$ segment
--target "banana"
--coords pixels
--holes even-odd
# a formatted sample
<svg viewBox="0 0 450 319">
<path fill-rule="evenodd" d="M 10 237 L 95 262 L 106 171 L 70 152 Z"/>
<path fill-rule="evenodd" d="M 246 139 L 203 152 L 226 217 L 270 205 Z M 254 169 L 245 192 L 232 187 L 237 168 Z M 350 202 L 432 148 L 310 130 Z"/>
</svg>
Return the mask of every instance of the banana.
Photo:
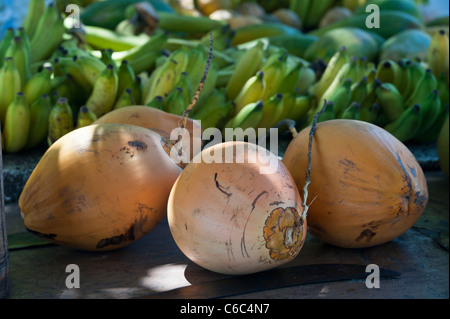
<svg viewBox="0 0 450 319">
<path fill-rule="evenodd" d="M 45 5 L 45 0 L 31 0 L 28 4 L 28 8 L 27 13 L 22 24 L 29 38 L 32 39 L 37 28 L 39 23 L 40 17 L 43 15 L 46 8 Z"/>
<path fill-rule="evenodd" d="M 214 40 L 214 44 L 213 49 L 216 51 L 220 52 L 230 47 L 232 39 L 234 35 L 234 31 L 231 28 L 229 24 L 224 25 L 212 30 L 200 38 L 199 42 L 205 46 L 209 46 L 210 36 L 212 36 Z"/>
<path fill-rule="evenodd" d="M 299 63 L 295 63 L 295 64 L 290 70 L 286 70 L 286 74 L 280 86 L 278 91 L 281 93 L 291 92 L 295 91 L 299 82 L 302 69 L 303 69 L 303 64 Z"/>
<path fill-rule="evenodd" d="M 409 67 L 411 63 L 411 61 L 407 59 L 402 59 L 397 62 L 400 70 L 400 78 L 399 82 L 397 86 L 398 91 L 402 94 L 402 97 L 405 97 L 406 91 L 407 91 L 411 81 Z"/>
<path fill-rule="evenodd" d="M 307 94 L 302 94 L 290 92 L 283 95 L 283 112 L 281 118 L 278 120 L 289 119 L 293 120 L 297 122 L 303 119 L 311 108 L 312 108 L 314 100 L 314 96 Z"/>
<path fill-rule="evenodd" d="M 90 86 L 94 86 L 94 85 L 101 73 L 101 72 L 105 70 L 106 66 L 101 60 L 91 55 L 76 55 L 72 58 L 80 68 L 80 72 L 85 80 Z M 77 78 L 79 77 L 74 77 Z"/>
<path fill-rule="evenodd" d="M 258 42 L 256 45 L 244 52 L 236 64 L 236 65 L 229 81 L 226 87 L 227 99 L 234 100 L 239 93 L 241 89 L 249 78 L 255 75 L 257 71 L 261 68 L 263 61 L 264 55 L 263 46 L 263 42 Z"/>
<path fill-rule="evenodd" d="M 416 138 L 421 136 L 430 129 L 437 119 L 441 110 L 441 101 L 439 97 L 439 92 L 436 90 L 434 90 L 428 94 L 422 102 L 421 107 L 422 124 L 419 130 L 415 136 Z"/>
<path fill-rule="evenodd" d="M 185 106 L 187 107 L 190 103 L 193 96 L 193 89 L 191 84 L 189 80 L 187 72 L 182 72 L 180 77 L 176 85 L 175 86 L 182 89 L 183 91 L 183 97 Z"/>
<path fill-rule="evenodd" d="M 164 101 L 164 98 L 160 96 L 155 96 L 151 101 L 146 104 L 147 106 L 152 107 L 163 110 Z"/>
<path fill-rule="evenodd" d="M 85 78 L 85 74 L 79 63 L 75 63 L 79 56 L 72 57 L 59 57 L 54 59 L 53 64 L 55 78 L 52 81 L 52 88 L 53 88 L 62 84 L 60 80 L 69 77 L 79 85 L 83 89 L 83 93 L 88 92 L 88 93 L 92 90 L 93 84 Z"/>
<path fill-rule="evenodd" d="M 100 51 L 100 61 L 103 62 L 104 65 L 112 64 L 117 72 L 118 69 L 117 64 L 115 60 L 112 59 L 112 55 L 113 51 L 110 49 L 103 49 L 101 50 Z"/>
<path fill-rule="evenodd" d="M 80 109 L 77 118 L 76 128 L 79 128 L 90 125 L 97 120 L 97 119 L 96 115 L 92 112 L 84 105 L 80 107 Z"/>
<path fill-rule="evenodd" d="M 264 84 L 265 86 L 264 77 L 265 77 L 264 72 L 258 71 L 255 75 L 251 77 L 247 80 L 237 96 L 234 100 L 235 105 L 235 109 L 232 115 L 235 115 L 245 106 L 251 103 L 258 101 L 261 97 L 264 90 Z"/>
<path fill-rule="evenodd" d="M 55 5 L 51 3 L 46 8 L 40 18 L 34 34 L 30 41 L 31 51 L 32 53 L 30 62 L 32 63 L 46 59 L 55 51 L 61 42 L 65 31 L 64 22 Z"/>
<path fill-rule="evenodd" d="M 50 147 L 53 143 L 57 140 L 74 129 L 74 122 L 72 110 L 66 97 L 60 97 L 52 108 L 49 115 L 49 125 L 47 138 L 47 142 Z"/>
<path fill-rule="evenodd" d="M 449 104 L 449 88 L 447 80 L 447 76 L 444 71 L 443 71 L 437 79 L 437 90 L 439 91 L 439 95 L 441 102 L 442 106 L 443 105 Z"/>
<path fill-rule="evenodd" d="M 345 119 L 360 120 L 360 103 L 356 102 L 352 102 L 342 113 L 340 117 L 341 119 Z"/>
<path fill-rule="evenodd" d="M 142 103 L 142 89 L 143 91 L 142 84 L 142 80 L 141 76 L 137 75 L 134 80 L 131 84 L 131 88 L 133 92 L 133 97 L 136 104 L 141 105 Z"/>
<path fill-rule="evenodd" d="M 370 104 L 372 105 L 366 104 L 361 105 L 360 110 L 360 120 L 374 124 L 376 123 L 378 119 L 381 112 L 381 108 L 379 104 L 375 102 L 376 103 Z"/>
<path fill-rule="evenodd" d="M 199 45 L 192 48 L 189 52 L 189 60 L 188 65 L 185 71 L 188 75 L 189 81 L 193 87 L 197 87 L 199 85 L 202 78 L 205 67 L 206 62 L 206 58 L 204 49 Z"/>
<path fill-rule="evenodd" d="M 402 71 L 400 67 L 397 63 L 393 61 L 388 59 L 389 60 L 384 60 L 379 62 L 377 69 L 376 75 L 375 75 L 377 79 L 384 83 L 388 82 L 391 83 L 397 87 L 399 87 L 400 84 L 402 79 Z"/>
<path fill-rule="evenodd" d="M 286 71 L 287 67 L 285 55 L 280 55 L 276 58 L 265 62 L 261 68 L 261 70 L 264 74 L 263 80 L 264 84 L 263 92 L 260 99 L 264 102 L 279 91 L 283 82 L 283 80 L 286 76 Z"/>
<path fill-rule="evenodd" d="M 144 34 L 140 36 L 123 35 L 115 31 L 107 29 L 102 27 L 89 25 L 84 25 L 85 33 L 85 39 L 86 43 L 99 50 L 104 49 L 111 49 L 115 52 L 124 51 L 129 50 L 137 46 L 141 45 L 148 40 L 148 36 Z"/>
<path fill-rule="evenodd" d="M 16 97 L 16 94 L 20 91 L 22 86 L 19 72 L 16 67 L 13 58 L 10 57 L 5 59 L 5 61 L 0 71 L 0 119 L 3 126 L 8 106 L 13 102 Z"/>
<path fill-rule="evenodd" d="M 264 104 L 262 111 L 262 117 L 258 126 L 259 127 L 268 129 L 272 127 L 278 123 L 278 121 L 282 119 L 283 109 L 283 94 L 278 93 L 268 99 Z"/>
<path fill-rule="evenodd" d="M 396 87 L 396 86 L 389 82 L 383 83 L 377 79 L 376 82 L 376 93 L 377 99 L 383 111 L 386 115 L 389 121 L 395 121 L 403 112 L 405 107 L 403 98 L 401 94 Z"/>
<path fill-rule="evenodd" d="M 112 110 L 117 96 L 118 78 L 113 66 L 110 64 L 100 73 L 98 78 L 95 83 L 91 94 L 86 102 L 86 107 L 91 111 L 98 117 Z"/>
<path fill-rule="evenodd" d="M 301 94 L 306 94 L 310 91 L 311 87 L 315 84 L 317 80 L 315 71 L 310 67 L 308 66 L 304 66 L 300 71 L 300 75 L 296 85 L 296 90 Z"/>
<path fill-rule="evenodd" d="M 244 131 L 248 128 L 252 128 L 256 129 L 258 127 L 263 115 L 263 109 L 264 103 L 260 100 L 258 101 L 250 103 L 245 106 L 233 117 L 226 123 L 225 128 L 234 128 L 232 129 L 240 128 L 244 130 Z"/>
<path fill-rule="evenodd" d="M 188 105 L 185 102 L 183 89 L 179 87 L 175 87 L 172 92 L 170 92 L 167 96 L 164 101 L 163 110 L 169 113 L 182 116 L 184 112 Z"/>
<path fill-rule="evenodd" d="M 438 137 L 441 130 L 442 126 L 449 115 L 449 104 L 444 105 L 442 103 L 440 109 L 439 114 L 436 120 L 431 126 L 428 130 L 419 136 L 416 136 L 414 140 L 420 143 L 426 143 L 428 142 L 435 141 Z"/>
<path fill-rule="evenodd" d="M 443 72 L 449 73 L 449 37 L 443 29 L 438 32 L 434 33 L 431 39 L 427 54 L 427 58 L 428 66 L 432 71 L 436 78 Z"/>
<path fill-rule="evenodd" d="M 12 44 L 13 40 L 15 36 L 15 29 L 13 28 L 7 28 L 3 37 L 0 42 L 0 68 L 3 65 L 6 54 L 7 51 Z"/>
<path fill-rule="evenodd" d="M 325 108 L 323 112 L 319 115 L 317 119 L 317 123 L 322 122 L 329 120 L 332 120 L 336 118 L 335 114 L 334 105 L 333 101 L 326 101 Z"/>
<path fill-rule="evenodd" d="M 171 32 L 182 32 L 192 34 L 204 34 L 221 27 L 226 25 L 226 23 L 222 21 L 218 20 L 214 20 L 208 17 L 204 16 L 191 16 L 185 15 L 169 12 L 165 12 L 159 11 L 158 14 L 159 21 L 158 22 L 158 27 L 164 30 Z"/>
<path fill-rule="evenodd" d="M 135 80 L 136 76 L 133 69 L 132 69 L 127 60 L 122 60 L 119 67 L 117 72 L 118 78 L 118 88 L 117 92 L 118 96 L 120 96 L 126 88 L 131 88 L 132 84 Z"/>
<path fill-rule="evenodd" d="M 171 53 L 169 57 L 160 68 L 156 70 L 157 74 L 155 76 L 157 77 L 153 80 L 152 84 L 147 93 L 145 102 L 152 100 L 156 96 L 161 96 L 165 98 L 175 89 L 175 87 L 181 76 L 181 73 L 185 71 L 188 65 L 189 61 L 189 53 L 187 48 L 183 47 Z"/>
<path fill-rule="evenodd" d="M 412 139 L 417 133 L 420 129 L 422 122 L 421 109 L 420 105 L 416 104 L 411 107 L 406 108 L 400 116 L 395 121 L 391 122 L 383 128 L 394 136 L 400 141 L 404 143 Z"/>
<path fill-rule="evenodd" d="M 423 65 L 418 62 L 411 62 L 411 63 L 407 65 L 407 67 L 409 75 L 409 81 L 402 95 L 405 101 L 407 101 L 411 96 L 414 92 L 418 84 L 421 80 L 425 74 L 426 70 Z"/>
<path fill-rule="evenodd" d="M 6 57 L 13 57 L 16 66 L 20 74 L 22 84 L 26 83 L 31 75 L 30 54 L 29 48 L 27 47 L 25 43 L 20 36 L 15 36 L 9 48 L 6 52 Z"/>
<path fill-rule="evenodd" d="M 327 101 L 331 101 L 335 104 L 334 105 L 335 116 L 338 118 L 349 104 L 350 104 L 351 96 L 352 92 L 351 91 L 352 80 L 351 79 L 347 79 L 331 94 L 329 100 Z"/>
<path fill-rule="evenodd" d="M 303 24 L 306 29 L 311 29 L 318 26 L 318 25 L 320 21 L 323 16 L 327 11 L 333 5 L 335 1 L 333 0 L 323 0 L 319 1 L 311 1 L 309 6 L 308 13 L 304 18 L 306 19 L 302 20 Z"/>
<path fill-rule="evenodd" d="M 237 45 L 258 39 L 264 37 L 274 36 L 279 35 L 301 35 L 300 30 L 282 23 L 274 22 L 262 22 L 264 23 L 253 24 L 242 26 L 237 27 L 234 29 L 235 33 L 231 45 L 233 46 Z"/>
<path fill-rule="evenodd" d="M 47 94 L 42 94 L 41 96 L 34 100 L 30 107 L 30 126 L 26 146 L 26 148 L 32 148 L 36 146 L 42 142 L 46 139 L 48 133 L 49 123 L 49 117 L 52 106 L 50 96 Z"/>
<path fill-rule="evenodd" d="M 289 3 L 289 9 L 296 13 L 302 22 L 306 21 L 310 6 L 313 1 L 309 0 L 291 0 Z"/>
<path fill-rule="evenodd" d="M 8 107 L 6 112 L 2 134 L 3 138 L 3 150 L 8 153 L 15 153 L 25 148 L 27 141 L 31 118 L 30 113 L 30 108 L 26 101 L 25 95 L 21 92 L 18 92 L 15 96 L 13 102 Z"/>
<path fill-rule="evenodd" d="M 52 81 L 51 78 L 53 75 L 53 68 L 49 66 L 48 67 L 44 67 L 41 71 L 34 74 L 31 77 L 25 84 L 23 91 L 26 97 L 28 105 L 32 105 L 34 101 L 38 100 L 42 94 L 48 94 L 50 93 Z"/>
<path fill-rule="evenodd" d="M 351 90 L 351 97 L 350 102 L 357 102 L 361 104 L 363 102 L 367 95 L 368 87 L 368 77 L 364 75 L 360 80 L 352 85 Z"/>
<path fill-rule="evenodd" d="M 167 41 L 167 36 L 164 32 L 159 32 L 154 34 L 144 43 L 142 45 L 136 46 L 128 50 L 124 51 L 112 52 L 112 59 L 120 64 L 122 60 L 128 60 L 128 62 L 133 69 L 136 75 L 144 71 L 147 71 L 153 68 L 157 59 L 157 58 L 161 56 L 161 51 L 166 43 Z"/>
<path fill-rule="evenodd" d="M 215 128 L 222 129 L 224 124 L 228 119 L 234 107 L 232 100 L 227 100 L 226 95 L 225 88 L 219 89 L 214 89 L 214 91 L 208 98 L 202 107 L 195 112 L 191 117 L 200 121 L 203 130 L 210 128 Z"/>
<path fill-rule="evenodd" d="M 431 69 L 426 69 L 425 73 L 419 82 L 418 82 L 414 91 L 411 95 L 406 102 L 406 107 L 410 107 L 416 104 L 422 105 L 421 104 L 423 100 L 429 93 L 437 88 L 437 80 L 433 73 Z"/>
<path fill-rule="evenodd" d="M 136 104 L 133 96 L 133 92 L 131 88 L 126 88 L 117 98 L 113 107 L 113 110 L 120 108 L 129 106 L 134 105 Z"/>
<path fill-rule="evenodd" d="M 316 83 L 312 85 L 309 92 L 319 98 L 324 94 L 327 89 L 331 84 L 340 70 L 350 59 L 347 50 L 348 49 L 344 46 L 334 53 L 334 54 L 327 65 L 325 70 L 322 76 Z"/>
</svg>

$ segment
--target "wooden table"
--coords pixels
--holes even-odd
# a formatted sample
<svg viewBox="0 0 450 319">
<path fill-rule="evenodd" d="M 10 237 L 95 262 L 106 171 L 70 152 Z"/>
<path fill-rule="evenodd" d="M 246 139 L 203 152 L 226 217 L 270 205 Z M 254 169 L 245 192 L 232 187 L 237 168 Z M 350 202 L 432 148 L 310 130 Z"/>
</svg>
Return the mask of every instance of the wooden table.
<svg viewBox="0 0 450 319">
<path fill-rule="evenodd" d="M 47 245 L 10 250 L 10 299 L 33 298 L 136 298 L 172 289 L 228 277 L 205 270 L 189 261 L 177 247 L 170 234 L 166 219 L 156 229 L 140 240 L 122 249 L 116 251 L 95 253 L 80 251 L 51 244 Z M 388 243 L 376 247 L 361 249 L 341 249 L 324 243 L 308 235 L 304 246 L 296 259 L 286 266 L 331 263 L 375 264 L 401 273 L 401 276 L 391 279 L 381 280 L 380 288 L 367 288 L 364 280 L 355 280 L 324 283 L 262 291 L 250 294 L 234 296 L 229 298 L 305 299 L 316 298 L 322 299 L 335 298 L 351 299 L 356 298 L 398 298 L 402 299 L 419 298 L 449 298 L 449 264 L 448 245 L 449 219 L 448 178 L 441 172 L 427 172 L 430 200 L 423 215 L 413 228 L 400 237 Z M 6 221 L 8 234 L 23 232 L 24 228 L 17 204 L 7 204 Z M 72 264 L 78 265 L 80 274 L 80 288 L 67 288 L 66 280 L 72 271 L 66 272 L 66 267 Z"/>
</svg>

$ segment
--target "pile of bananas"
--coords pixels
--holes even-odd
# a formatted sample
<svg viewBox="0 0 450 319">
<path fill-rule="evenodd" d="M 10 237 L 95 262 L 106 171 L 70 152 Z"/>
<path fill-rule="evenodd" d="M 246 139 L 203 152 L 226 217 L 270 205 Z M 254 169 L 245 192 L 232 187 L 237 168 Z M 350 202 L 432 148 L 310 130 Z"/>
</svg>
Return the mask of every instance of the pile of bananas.
<svg viewBox="0 0 450 319">
<path fill-rule="evenodd" d="M 425 59 L 419 60 L 411 57 L 393 58 L 388 53 L 378 60 L 387 37 L 404 30 L 406 23 L 415 29 L 419 23 L 417 8 L 408 0 L 383 1 L 379 0 L 317 1 L 296 0 L 286 1 L 282 5 L 302 19 L 304 33 L 298 27 L 270 20 L 233 27 L 228 22 L 199 14 L 179 14 L 163 0 L 132 1 L 107 0 L 91 3 L 81 12 L 82 28 L 69 27 L 62 6 L 46 5 L 44 0 L 30 1 L 29 12 L 21 29 L 9 29 L 0 43 L 0 111 L 3 151 L 14 152 L 44 144 L 49 145 L 71 130 L 90 124 L 99 117 L 115 109 L 132 105 L 145 105 L 181 115 L 191 103 L 202 78 L 210 47 L 210 34 L 213 39 L 213 57 L 203 90 L 188 116 L 202 121 L 202 128 L 237 129 L 282 127 L 285 119 L 295 120 L 298 129 L 310 125 L 313 115 L 326 104 L 326 109 L 319 120 L 343 118 L 364 120 L 383 127 L 403 141 L 424 142 L 434 140 L 448 113 L 448 32 L 430 32 L 430 40 L 421 42 L 421 51 L 426 44 Z M 364 6 L 373 2 L 387 7 L 383 18 L 399 21 L 394 28 L 383 27 L 368 33 L 359 27 Z M 320 21 L 340 4 L 353 11 L 353 15 L 316 29 Z M 336 36 L 350 44 L 338 48 L 322 45 L 334 42 Z M 261 1 L 273 10 L 284 9 L 273 3 Z M 243 5 L 246 1 L 232 1 L 234 6 Z M 398 8 L 404 8 L 409 13 L 399 14 Z M 100 12 L 110 12 L 107 17 Z"/>
</svg>

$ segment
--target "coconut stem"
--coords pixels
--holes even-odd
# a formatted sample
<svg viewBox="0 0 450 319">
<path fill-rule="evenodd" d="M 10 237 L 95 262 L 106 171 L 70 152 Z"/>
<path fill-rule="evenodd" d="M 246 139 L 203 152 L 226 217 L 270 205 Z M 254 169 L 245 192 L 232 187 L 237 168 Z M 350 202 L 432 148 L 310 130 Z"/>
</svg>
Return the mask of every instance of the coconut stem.
<svg viewBox="0 0 450 319">
<path fill-rule="evenodd" d="M 307 168 L 305 181 L 305 185 L 303 189 L 304 196 L 302 204 L 303 208 L 304 208 L 302 216 L 305 221 L 307 214 L 309 207 L 310 206 L 312 202 L 309 205 L 307 204 L 308 192 L 309 185 L 311 184 L 311 168 L 312 148 L 313 138 L 316 130 L 317 120 L 320 115 L 321 114 L 325 111 L 327 100 L 324 100 L 324 103 L 322 109 L 318 112 L 314 116 L 309 134 L 308 153 L 308 164 Z"/>
</svg>

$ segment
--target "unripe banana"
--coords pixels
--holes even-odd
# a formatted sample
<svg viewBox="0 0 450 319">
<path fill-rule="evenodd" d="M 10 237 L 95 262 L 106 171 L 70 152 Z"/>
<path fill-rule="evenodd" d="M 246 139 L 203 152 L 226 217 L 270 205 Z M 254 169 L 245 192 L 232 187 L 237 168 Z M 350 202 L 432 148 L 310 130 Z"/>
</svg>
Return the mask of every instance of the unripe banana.
<svg viewBox="0 0 450 319">
<path fill-rule="evenodd" d="M 336 118 L 335 114 L 334 105 L 333 101 L 326 101 L 325 108 L 323 112 L 317 117 L 317 123 L 335 119 Z"/>
<path fill-rule="evenodd" d="M 205 67 L 206 62 L 206 58 L 204 50 L 201 46 L 196 46 L 190 50 L 189 55 L 189 61 L 186 70 L 189 80 L 193 87 L 197 87 L 199 85 L 202 78 Z"/>
<path fill-rule="evenodd" d="M 403 113 L 404 109 L 404 102 L 401 93 L 397 90 L 396 86 L 391 83 L 387 82 L 388 83 L 383 83 L 377 79 L 376 82 L 376 95 L 381 107 L 383 111 L 386 115 L 389 121 L 395 121 Z"/>
<path fill-rule="evenodd" d="M 117 93 L 119 97 L 120 96 L 126 88 L 131 88 L 136 76 L 133 70 L 129 64 L 127 60 L 122 60 L 122 61 L 118 69 L 117 76 L 118 74 L 118 89 Z"/>
<path fill-rule="evenodd" d="M 348 79 L 354 82 L 360 79 L 354 80 L 346 75 L 352 73 L 356 74 L 356 72 L 352 72 L 357 68 L 357 60 L 353 57 L 340 68 L 335 77 L 328 87 L 326 89 L 322 96 L 315 96 L 318 98 L 318 102 L 319 106 L 324 104 L 324 100 L 329 100 L 336 90 Z"/>
<path fill-rule="evenodd" d="M 231 100 L 235 99 L 239 93 L 241 89 L 250 77 L 254 76 L 259 69 L 261 68 L 263 60 L 264 55 L 263 46 L 263 42 L 258 42 L 255 46 L 245 51 L 236 64 L 234 71 L 226 87 L 227 98 Z"/>
<path fill-rule="evenodd" d="M 182 88 L 178 87 L 176 87 L 173 91 L 168 94 L 164 101 L 164 103 L 163 110 L 172 114 L 179 115 L 183 115 L 183 114 L 185 110 L 188 105 L 185 104 L 184 93 Z"/>
<path fill-rule="evenodd" d="M 399 82 L 397 86 L 399 92 L 401 92 L 403 99 L 407 91 L 410 84 L 411 79 L 410 78 L 411 73 L 410 75 L 409 67 L 412 61 L 405 59 L 397 61 L 401 72 L 401 76 Z"/>
<path fill-rule="evenodd" d="M 441 101 L 439 97 L 439 92 L 436 90 L 434 90 L 428 94 L 422 102 L 421 107 L 422 124 L 419 130 L 415 136 L 416 138 L 421 136 L 430 129 L 437 119 L 441 110 Z"/>
<path fill-rule="evenodd" d="M 81 74 L 91 87 L 93 87 L 101 73 L 101 72 L 105 70 L 106 66 L 101 60 L 91 55 L 77 55 L 73 56 L 73 60 L 79 65 Z M 113 69 L 115 67 L 112 65 Z"/>
<path fill-rule="evenodd" d="M 235 103 L 235 109 L 233 113 L 235 115 L 242 109 L 247 105 L 251 103 L 256 102 L 260 99 L 264 90 L 264 84 L 265 86 L 264 77 L 265 77 L 264 72 L 258 70 L 257 74 L 249 78 L 246 82 L 237 96 L 234 101 Z"/>
<path fill-rule="evenodd" d="M 315 100 L 314 96 L 310 94 L 301 94 L 290 92 L 292 93 L 287 93 L 283 95 L 283 114 L 279 120 L 288 119 L 293 120 L 297 122 L 304 118 L 311 109 Z"/>
<path fill-rule="evenodd" d="M 13 57 L 16 66 L 20 74 L 22 84 L 25 84 L 31 76 L 30 52 L 25 42 L 20 36 L 15 36 L 9 48 L 6 53 L 6 57 Z"/>
<path fill-rule="evenodd" d="M 31 0 L 28 4 L 28 8 L 27 13 L 24 19 L 23 26 L 29 38 L 32 39 L 35 32 L 38 26 L 40 18 L 44 14 L 45 8 L 45 0 Z"/>
<path fill-rule="evenodd" d="M 48 131 L 47 142 L 50 147 L 53 143 L 57 140 L 74 129 L 74 122 L 72 110 L 68 103 L 68 99 L 64 97 L 60 97 L 52 108 L 50 112 L 49 119 L 49 127 Z"/>
<path fill-rule="evenodd" d="M 176 87 L 180 88 L 184 91 L 183 92 L 184 103 L 186 107 L 189 105 L 193 96 L 193 88 L 189 80 L 188 74 L 186 72 L 182 72 L 180 76 L 179 80 L 176 85 Z"/>
<path fill-rule="evenodd" d="M 34 101 L 38 100 L 43 94 L 49 94 L 51 89 L 51 78 L 53 74 L 53 69 L 50 67 L 44 67 L 41 71 L 32 75 L 30 79 L 26 83 L 23 89 L 23 91 L 27 99 L 28 105 L 32 105 Z"/>
<path fill-rule="evenodd" d="M 156 108 L 162 110 L 163 108 L 164 102 L 164 98 L 160 96 L 155 96 L 151 101 L 146 104 L 147 106 Z"/>
<path fill-rule="evenodd" d="M 221 130 L 226 122 L 229 118 L 234 107 L 232 100 L 227 100 L 225 91 L 225 87 L 220 89 L 215 89 L 214 91 L 208 98 L 200 109 L 198 109 L 192 117 L 193 118 L 200 121 L 203 130 L 210 128 L 217 128 Z"/>
<path fill-rule="evenodd" d="M 329 101 L 332 101 L 334 104 L 334 109 L 336 117 L 339 117 L 345 109 L 350 103 L 352 93 L 351 90 L 352 81 L 351 79 L 347 79 L 330 95 Z"/>
<path fill-rule="evenodd" d="M 86 103 L 86 107 L 91 111 L 98 117 L 99 117 L 112 110 L 117 96 L 118 78 L 113 66 L 114 65 L 109 64 L 100 74 L 95 83 L 91 94 L 88 99 Z"/>
<path fill-rule="evenodd" d="M 427 131 L 422 134 L 418 136 L 416 136 L 415 141 L 419 142 L 420 143 L 425 143 L 435 141 L 438 137 L 441 130 L 442 126 L 449 115 L 449 104 L 443 105 L 441 103 L 441 106 L 439 114 L 436 120 Z"/>
<path fill-rule="evenodd" d="M 443 105 L 449 104 L 449 87 L 447 81 L 447 76 L 444 71 L 443 73 L 441 73 L 437 80 L 437 90 L 439 91 L 439 95 L 441 102 L 442 106 Z"/>
<path fill-rule="evenodd" d="M 262 117 L 258 126 L 259 127 L 268 129 L 275 126 L 282 118 L 283 110 L 283 94 L 277 93 L 266 101 L 262 109 Z"/>
<path fill-rule="evenodd" d="M 20 75 L 18 70 L 15 65 L 13 58 L 10 57 L 5 59 L 4 63 L 0 71 L 0 118 L 3 126 L 6 113 L 8 107 L 13 101 L 16 97 L 16 95 L 21 89 L 22 85 Z"/>
<path fill-rule="evenodd" d="M 363 103 L 363 102 L 367 95 L 368 80 L 368 76 L 363 76 L 360 80 L 352 85 L 351 90 L 351 97 L 350 101 L 353 102 Z"/>
<path fill-rule="evenodd" d="M 397 87 L 399 87 L 400 84 L 402 79 L 402 71 L 399 65 L 395 62 L 391 60 L 383 60 L 378 64 L 377 71 L 375 77 L 383 83 L 391 83 Z"/>
<path fill-rule="evenodd" d="M 376 123 L 379 117 L 380 112 L 382 114 L 380 105 L 378 103 L 374 103 L 370 105 L 369 104 L 365 104 L 360 107 L 360 120 L 374 124 Z"/>
<path fill-rule="evenodd" d="M 131 88 L 127 88 L 119 95 L 118 95 L 117 99 L 113 107 L 113 109 L 118 109 L 120 108 L 129 106 L 137 104 L 134 102 L 133 92 Z"/>
<path fill-rule="evenodd" d="M 298 93 L 303 94 L 307 94 L 317 80 L 315 71 L 310 67 L 303 67 L 300 71 L 300 75 L 297 83 L 296 86 Z"/>
<path fill-rule="evenodd" d="M 26 144 L 26 148 L 32 148 L 36 146 L 45 140 L 48 134 L 49 124 L 49 117 L 52 107 L 50 96 L 47 94 L 42 94 L 40 97 L 34 100 L 30 107 L 30 127 Z"/>
<path fill-rule="evenodd" d="M 301 72 L 303 68 L 303 64 L 299 63 L 297 63 L 288 71 L 287 71 L 285 76 L 280 86 L 278 91 L 281 93 L 294 92 L 296 89 L 300 78 Z"/>
<path fill-rule="evenodd" d="M 263 115 L 263 110 L 264 102 L 260 101 L 250 103 L 243 107 L 234 117 L 229 120 L 225 126 L 225 128 L 234 128 L 232 129 L 240 128 L 244 130 L 244 131 L 248 128 L 252 128 L 256 129 L 258 127 Z"/>
<path fill-rule="evenodd" d="M 79 128 L 90 125 L 97 120 L 97 119 L 96 115 L 92 112 L 84 105 L 80 107 L 80 109 L 77 118 L 76 128 Z"/>
<path fill-rule="evenodd" d="M 420 81 L 417 85 L 414 91 L 410 97 L 406 102 L 406 107 L 410 107 L 416 104 L 420 105 L 425 98 L 429 93 L 437 88 L 437 80 L 430 68 L 429 70 L 428 68 Z"/>
<path fill-rule="evenodd" d="M 405 101 L 407 101 L 411 96 L 414 92 L 418 85 L 420 83 L 426 72 L 426 70 L 421 63 L 417 62 L 412 62 L 407 66 L 409 75 L 409 80 L 408 84 L 404 90 L 404 92 L 402 95 Z"/>
<path fill-rule="evenodd" d="M 261 70 L 264 74 L 263 80 L 264 84 L 263 94 L 259 98 L 264 102 L 272 96 L 277 93 L 278 93 L 281 86 L 286 75 L 286 69 L 287 67 L 286 62 L 286 58 L 284 55 L 280 55 L 275 59 L 271 62 L 266 63 L 262 66 Z"/>
<path fill-rule="evenodd" d="M 5 55 L 7 51 L 12 44 L 13 40 L 15 36 L 15 29 L 13 28 L 7 28 L 3 37 L 0 42 L 0 68 L 3 66 L 4 60 L 6 56 L 7 55 Z"/>
<path fill-rule="evenodd" d="M 18 92 L 15 97 L 12 103 L 8 106 L 5 117 L 4 126 L 2 133 L 3 139 L 3 150 L 8 153 L 15 153 L 25 148 L 27 142 L 28 134 L 30 127 L 31 117 L 30 112 L 30 108 L 26 102 L 26 98 L 23 92 Z"/>
<path fill-rule="evenodd" d="M 414 106 L 406 108 L 400 116 L 399 118 L 385 126 L 384 129 L 390 133 L 394 136 L 400 141 L 404 143 L 412 139 L 416 135 L 420 128 L 422 123 L 421 109 L 420 105 L 416 104 Z"/>
<path fill-rule="evenodd" d="M 114 59 L 112 59 L 112 55 L 113 51 L 110 49 L 103 49 L 101 50 L 100 51 L 100 61 L 105 65 L 109 65 L 110 63 L 114 67 L 116 72 L 118 72 L 118 65 Z"/>
<path fill-rule="evenodd" d="M 340 117 L 341 119 L 345 119 L 360 120 L 360 103 L 356 102 L 352 102 L 342 113 Z"/>
<path fill-rule="evenodd" d="M 428 66 L 432 71 L 436 78 L 443 72 L 449 73 L 449 38 L 445 30 L 440 30 L 439 32 L 435 32 L 432 37 L 429 47 L 427 57 Z"/>
</svg>

